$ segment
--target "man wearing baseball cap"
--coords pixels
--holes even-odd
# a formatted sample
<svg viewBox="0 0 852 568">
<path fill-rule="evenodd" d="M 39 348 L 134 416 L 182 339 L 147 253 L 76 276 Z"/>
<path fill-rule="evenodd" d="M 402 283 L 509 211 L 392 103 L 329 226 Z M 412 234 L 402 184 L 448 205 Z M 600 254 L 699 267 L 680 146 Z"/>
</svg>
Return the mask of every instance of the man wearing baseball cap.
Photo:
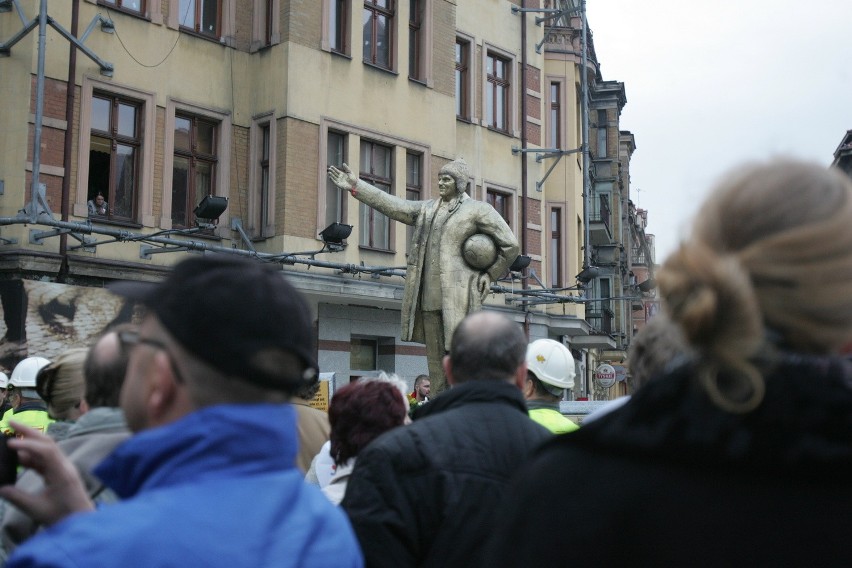
<svg viewBox="0 0 852 568">
<path fill-rule="evenodd" d="M 318 370 L 313 356 L 311 315 L 305 302 L 280 273 L 257 261 L 222 255 L 193 257 L 178 264 L 162 283 L 151 285 L 134 281 L 112 285 L 110 290 L 148 308 L 136 332 L 123 331 L 118 336 L 130 359 L 120 401 L 133 435 L 93 471 L 124 501 L 69 518 L 21 545 L 6 566 L 228 566 L 362 566 L 361 553 L 347 520 L 316 488 L 307 486 L 295 464 L 297 437 L 294 410 L 285 401 Z M 54 524 L 68 514 L 92 509 L 75 473 L 52 442 L 35 432 L 25 431 L 24 438 L 11 444 L 18 449 L 21 463 L 44 474 L 46 492 L 30 496 L 6 486 L 0 494 L 45 524 Z"/>
</svg>

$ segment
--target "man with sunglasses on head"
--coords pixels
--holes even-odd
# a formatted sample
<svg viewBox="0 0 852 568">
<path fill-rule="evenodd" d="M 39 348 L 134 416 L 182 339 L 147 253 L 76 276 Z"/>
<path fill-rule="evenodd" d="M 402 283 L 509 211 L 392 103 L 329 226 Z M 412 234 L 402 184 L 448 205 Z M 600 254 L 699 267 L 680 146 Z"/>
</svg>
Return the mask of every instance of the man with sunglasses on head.
<svg viewBox="0 0 852 568">
<path fill-rule="evenodd" d="M 258 261 L 223 255 L 193 257 L 178 264 L 164 282 L 151 286 L 136 281 L 112 285 L 111 290 L 148 308 L 137 331 L 124 331 L 118 336 L 128 355 L 128 367 L 119 402 L 134 435 L 101 463 L 94 473 L 124 501 L 89 512 L 93 507 L 75 472 L 50 439 L 25 429 L 24 438 L 13 443 L 23 465 L 37 469 L 45 478 L 45 492 L 32 496 L 5 486 L 0 494 L 51 528 L 18 547 L 6 566 L 96 566 L 315 567 L 360 567 L 364 562 L 347 518 L 316 489 L 305 484 L 295 464 L 297 436 L 294 410 L 288 402 L 291 395 L 317 372 L 312 342 L 312 320 L 306 303 L 280 272 Z"/>
</svg>

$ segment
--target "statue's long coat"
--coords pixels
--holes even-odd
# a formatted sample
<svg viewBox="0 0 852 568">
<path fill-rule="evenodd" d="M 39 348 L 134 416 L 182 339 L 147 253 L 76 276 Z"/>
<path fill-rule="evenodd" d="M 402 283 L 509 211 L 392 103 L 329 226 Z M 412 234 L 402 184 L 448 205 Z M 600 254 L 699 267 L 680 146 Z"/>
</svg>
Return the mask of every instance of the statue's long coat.
<svg viewBox="0 0 852 568">
<path fill-rule="evenodd" d="M 461 193 L 449 202 L 450 213 L 440 235 L 431 235 L 432 223 L 441 200 L 409 201 L 389 194 L 359 179 L 354 195 L 360 201 L 397 221 L 414 226 L 407 266 L 406 283 L 402 307 L 402 340 L 424 343 L 422 325 L 418 325 L 420 316 L 419 301 L 424 262 L 434 262 L 435 269 L 440 271 L 445 349 L 449 350 L 452 333 L 460 321 L 469 313 L 481 308 L 483 298 L 477 287 L 479 276 L 487 272 L 489 284 L 504 275 L 519 253 L 519 245 L 509 226 L 492 206 L 472 199 L 465 193 Z M 490 236 L 496 245 L 497 253 L 495 262 L 485 270 L 478 270 L 468 266 L 462 255 L 462 246 L 467 238 L 478 233 Z M 426 259 L 427 238 L 440 238 L 440 259 Z"/>
</svg>

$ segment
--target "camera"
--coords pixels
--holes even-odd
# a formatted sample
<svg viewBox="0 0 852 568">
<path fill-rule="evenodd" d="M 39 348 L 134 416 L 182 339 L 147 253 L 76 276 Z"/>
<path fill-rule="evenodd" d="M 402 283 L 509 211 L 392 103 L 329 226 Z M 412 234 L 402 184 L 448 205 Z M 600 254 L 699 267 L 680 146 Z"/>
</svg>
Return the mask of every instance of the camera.
<svg viewBox="0 0 852 568">
<path fill-rule="evenodd" d="M 14 484 L 17 478 L 18 460 L 18 456 L 16 451 L 8 446 L 8 441 L 14 437 L 0 435 L 0 485 L 5 485 Z"/>
</svg>

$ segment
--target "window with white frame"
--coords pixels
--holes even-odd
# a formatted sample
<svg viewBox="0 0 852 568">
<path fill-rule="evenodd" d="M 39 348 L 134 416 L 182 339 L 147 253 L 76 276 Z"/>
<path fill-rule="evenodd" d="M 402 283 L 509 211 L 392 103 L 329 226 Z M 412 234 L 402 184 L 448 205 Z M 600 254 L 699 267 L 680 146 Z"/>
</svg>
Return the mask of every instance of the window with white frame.
<svg viewBox="0 0 852 568">
<path fill-rule="evenodd" d="M 393 181 L 393 148 L 375 142 L 361 139 L 360 158 L 360 178 L 377 188 L 388 193 L 392 193 Z M 361 202 L 359 209 L 360 213 L 360 246 L 384 250 L 390 250 L 391 246 L 390 237 L 390 218 Z"/>
<path fill-rule="evenodd" d="M 607 157 L 607 110 L 597 110 L 597 158 L 602 158 Z"/>
<path fill-rule="evenodd" d="M 325 223 L 322 227 L 326 227 L 335 222 L 346 223 L 347 217 L 346 212 L 347 194 L 336 185 L 326 176 L 326 184 Z M 346 159 L 346 134 L 329 130 L 327 135 L 326 146 L 327 165 L 340 168 Z"/>
<path fill-rule="evenodd" d="M 389 70 L 393 69 L 393 51 L 392 46 L 393 42 L 394 10 L 394 0 L 365 0 L 363 11 L 363 60 L 368 63 Z"/>
<path fill-rule="evenodd" d="M 423 73 L 421 60 L 423 48 L 423 16 L 424 0 L 410 0 L 409 21 L 409 77 L 416 80 L 423 80 Z"/>
<path fill-rule="evenodd" d="M 222 34 L 222 0 L 179 0 L 179 23 L 180 27 L 200 34 L 214 38 L 219 38 Z"/>
<path fill-rule="evenodd" d="M 457 118 L 468 120 L 472 120 L 472 99 L 471 94 L 472 56 L 473 42 L 469 39 L 457 36 L 455 46 L 455 92 L 456 112 Z"/>
<path fill-rule="evenodd" d="M 409 78 L 429 85 L 431 72 L 431 0 L 409 0 Z"/>
<path fill-rule="evenodd" d="M 193 202 L 197 197 L 202 198 L 207 194 L 230 199 L 230 161 L 222 158 L 230 154 L 232 137 L 230 112 L 168 98 L 166 103 L 163 157 L 164 174 L 160 201 L 161 207 L 159 226 L 164 229 L 194 225 L 194 210 L 200 200 Z M 230 235 L 229 224 L 230 215 L 227 208 L 218 218 L 221 231 L 213 230 L 223 235 Z M 173 206 L 179 209 L 173 212 Z"/>
<path fill-rule="evenodd" d="M 157 2 L 165 2 L 167 18 L 166 25 L 172 29 L 189 32 L 230 47 L 236 47 L 237 0 L 167 0 L 149 0 L 150 3 Z M 252 32 L 252 43 L 250 49 L 254 46 L 259 47 L 253 42 L 260 39 L 259 33 Z M 258 0 L 243 0 L 249 5 Z M 149 10 L 152 17 L 154 10 Z"/>
<path fill-rule="evenodd" d="M 350 24 L 352 20 L 352 0 L 322 0 L 323 16 L 321 46 L 323 50 L 349 56 L 351 53 Z"/>
<path fill-rule="evenodd" d="M 88 202 L 94 206 L 89 209 L 89 216 L 131 221 L 137 219 L 136 206 L 139 183 L 140 157 L 142 142 L 140 123 L 141 102 L 110 94 L 97 92 L 93 94 L 91 102 L 91 117 L 87 192 Z"/>
<path fill-rule="evenodd" d="M 253 119 L 250 133 L 251 141 L 249 158 L 252 165 L 249 177 L 248 224 L 246 228 L 251 235 L 256 238 L 264 238 L 274 236 L 275 232 L 275 188 L 276 166 L 276 122 L 272 113 L 268 113 L 257 117 Z"/>
<path fill-rule="evenodd" d="M 156 221 L 152 213 L 153 204 L 154 160 L 156 109 L 155 94 L 90 77 L 84 77 L 80 88 L 79 146 L 76 179 L 77 186 L 72 209 L 74 216 L 90 216 L 88 202 L 101 193 L 108 206 L 105 216 L 95 211 L 97 220 L 137 225 L 154 226 Z"/>
<path fill-rule="evenodd" d="M 257 161 L 257 166 L 260 173 L 258 182 L 257 193 L 259 200 L 259 205 L 257 209 L 256 227 L 261 228 L 269 224 L 269 218 L 270 212 L 267 206 L 270 192 L 270 151 L 271 147 L 270 132 L 270 125 L 267 123 L 260 126 L 260 139 L 259 144 L 260 154 Z"/>
<path fill-rule="evenodd" d="M 513 219 L 514 211 L 514 193 L 509 191 L 493 187 L 486 186 L 485 191 L 486 202 L 491 205 L 506 222 L 510 228 L 514 227 Z"/>
<path fill-rule="evenodd" d="M 516 90 L 515 81 L 515 70 L 517 66 L 516 57 L 510 52 L 483 42 L 482 53 L 480 83 L 482 87 L 482 119 L 481 124 L 492 130 L 512 136 L 517 136 L 516 105 L 516 95 L 512 92 Z"/>
<path fill-rule="evenodd" d="M 561 95 L 561 82 L 555 81 L 550 81 L 549 92 L 550 99 L 548 121 L 548 139 L 549 147 L 557 149 L 561 147 L 562 118 Z"/>
<path fill-rule="evenodd" d="M 98 0 L 99 4 L 115 8 L 120 10 L 137 14 L 144 15 L 146 6 L 144 0 Z"/>
<path fill-rule="evenodd" d="M 151 23 L 158 24 L 163 24 L 162 5 L 162 0 L 83 0 L 84 2 L 95 5 L 101 6 L 128 14 L 148 19 Z"/>
<path fill-rule="evenodd" d="M 109 8 L 109 9 L 148 19 L 151 23 L 158 24 L 163 24 L 162 7 L 162 0 L 84 0 L 85 2 Z"/>
<path fill-rule="evenodd" d="M 250 49 L 253 52 L 280 42 L 280 24 L 279 20 L 280 8 L 280 0 L 253 0 L 252 39 Z"/>
<path fill-rule="evenodd" d="M 563 211 L 562 207 L 552 206 L 549 213 L 549 235 L 548 258 L 548 279 L 550 287 L 555 288 L 562 287 L 564 280 L 564 262 L 563 257 L 565 249 L 563 221 Z"/>
<path fill-rule="evenodd" d="M 179 114 L 175 116 L 173 133 L 174 149 L 172 172 L 171 218 L 173 227 L 190 227 L 194 220 L 193 210 L 208 195 L 215 195 L 218 154 L 218 124 L 206 118 L 187 114 Z"/>
<path fill-rule="evenodd" d="M 422 187 L 423 183 L 422 174 L 422 155 L 410 152 L 406 152 L 406 199 L 412 201 L 417 201 L 422 200 Z M 414 225 L 407 225 L 407 233 L 406 249 L 409 253 L 413 236 Z"/>
</svg>

